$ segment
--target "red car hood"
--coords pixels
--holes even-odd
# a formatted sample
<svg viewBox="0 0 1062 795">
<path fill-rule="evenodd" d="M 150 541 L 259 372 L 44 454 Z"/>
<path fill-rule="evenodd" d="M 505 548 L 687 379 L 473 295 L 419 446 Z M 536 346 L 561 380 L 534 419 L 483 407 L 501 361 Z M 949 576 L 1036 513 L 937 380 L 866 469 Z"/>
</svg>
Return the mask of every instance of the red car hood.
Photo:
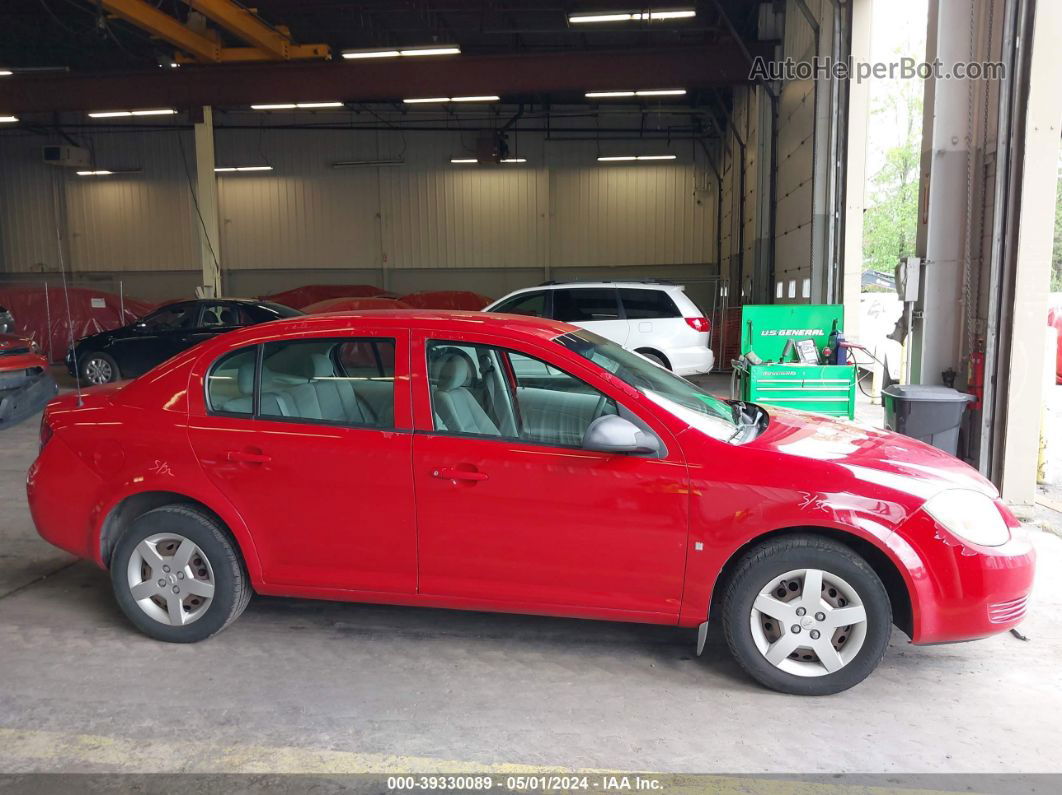
<svg viewBox="0 0 1062 795">
<path fill-rule="evenodd" d="M 842 467 L 859 480 L 904 492 L 924 500 L 948 488 L 971 489 L 995 498 L 999 496 L 995 486 L 969 465 L 942 451 L 911 438 L 856 422 L 843 422 L 805 412 L 770 407 L 768 429 L 745 446 L 763 449 L 782 455 L 799 457 Z"/>
</svg>

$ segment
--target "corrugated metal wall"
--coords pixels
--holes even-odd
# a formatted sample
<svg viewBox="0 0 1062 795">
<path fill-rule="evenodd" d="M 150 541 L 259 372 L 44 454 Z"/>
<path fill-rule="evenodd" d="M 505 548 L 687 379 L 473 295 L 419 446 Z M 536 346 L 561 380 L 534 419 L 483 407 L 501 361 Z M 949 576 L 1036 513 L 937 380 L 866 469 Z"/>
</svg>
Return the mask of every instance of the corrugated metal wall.
<svg viewBox="0 0 1062 795">
<path fill-rule="evenodd" d="M 639 152 L 668 151 L 679 155 L 674 162 L 599 164 L 597 142 L 546 142 L 541 135 L 522 133 L 512 143 L 528 164 L 480 167 L 450 165 L 450 157 L 467 155 L 475 140 L 470 134 L 280 130 L 217 130 L 217 165 L 271 164 L 272 173 L 219 174 L 222 268 L 227 271 L 285 269 L 403 269 L 528 268 L 540 274 L 561 268 L 712 264 L 715 257 L 715 206 L 695 190 L 704 169 L 691 143 L 610 142 L 608 146 Z M 89 179 L 40 162 L 40 145 L 61 142 L 24 134 L 0 135 L 0 271 L 57 270 L 54 196 L 68 228 L 69 265 L 74 272 L 198 270 L 197 216 L 182 155 L 194 181 L 191 133 L 166 132 L 92 133 L 80 137 L 94 148 L 97 168 L 139 168 L 141 172 Z M 333 161 L 402 158 L 403 166 L 333 169 Z"/>
<path fill-rule="evenodd" d="M 816 194 L 821 194 L 824 186 L 815 187 L 813 178 L 816 150 L 824 154 L 827 132 L 823 118 L 819 120 L 819 129 L 816 135 L 816 103 L 825 100 L 815 92 L 829 93 L 830 80 L 793 79 L 783 82 L 779 104 L 778 165 L 776 189 L 777 203 L 775 237 L 775 281 L 772 299 L 777 303 L 807 303 L 811 301 L 817 261 L 821 267 L 824 255 L 814 237 L 817 232 L 814 213 L 825 211 L 823 207 L 816 207 Z M 814 32 L 793 0 L 787 0 L 783 56 L 799 62 L 811 62 L 816 53 Z M 807 7 L 820 26 L 819 53 L 828 53 L 832 26 L 832 9 L 829 0 L 806 0 Z"/>
</svg>

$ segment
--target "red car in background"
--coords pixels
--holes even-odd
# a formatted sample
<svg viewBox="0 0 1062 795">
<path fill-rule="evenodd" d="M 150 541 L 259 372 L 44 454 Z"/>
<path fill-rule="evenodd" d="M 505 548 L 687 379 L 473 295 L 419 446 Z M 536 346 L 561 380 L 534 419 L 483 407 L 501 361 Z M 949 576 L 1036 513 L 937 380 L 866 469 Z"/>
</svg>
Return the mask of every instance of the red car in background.
<svg viewBox="0 0 1062 795">
<path fill-rule="evenodd" d="M 233 331 L 184 352 L 136 380 L 57 399 L 43 415 L 40 454 L 28 473 L 28 499 L 39 534 L 52 543 L 109 570 L 116 599 L 132 623 L 153 638 L 174 642 L 202 641 L 238 618 L 254 592 L 271 595 L 645 622 L 696 628 L 702 646 L 710 624 L 718 626 L 743 669 L 770 688 L 797 694 L 832 694 L 862 681 L 883 658 L 894 623 L 917 644 L 971 640 L 1007 630 L 1022 621 L 1033 579 L 1034 552 L 993 486 L 965 463 L 908 437 L 806 414 L 722 400 L 609 341 L 568 324 L 502 314 L 400 310 L 308 316 Z"/>
<path fill-rule="evenodd" d="M 17 335 L 0 333 L 0 430 L 11 426 L 40 411 L 57 392 L 57 386 L 49 372 L 49 364 L 36 342 Z M 0 316 L 8 315 L 7 310 L 0 306 Z"/>
</svg>

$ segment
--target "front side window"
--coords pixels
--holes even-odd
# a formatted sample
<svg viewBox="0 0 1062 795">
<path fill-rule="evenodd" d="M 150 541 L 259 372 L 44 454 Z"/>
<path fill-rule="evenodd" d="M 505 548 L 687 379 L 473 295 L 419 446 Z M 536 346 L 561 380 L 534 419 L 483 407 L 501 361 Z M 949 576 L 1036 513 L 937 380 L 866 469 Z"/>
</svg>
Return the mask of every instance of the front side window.
<svg viewBox="0 0 1062 795">
<path fill-rule="evenodd" d="M 491 311 L 496 312 L 508 313 L 536 317 L 544 317 L 546 313 L 546 292 L 536 292 L 516 296 L 502 303 Z"/>
<path fill-rule="evenodd" d="M 260 380 L 259 417 L 384 428 L 393 428 L 394 409 L 395 339 L 368 338 L 353 340 L 306 340 L 265 343 Z"/>
<path fill-rule="evenodd" d="M 620 318 L 620 312 L 616 290 L 612 288 L 580 288 L 576 289 L 560 289 L 553 292 L 553 318 L 559 321 L 572 323 L 616 320 Z"/>
<path fill-rule="evenodd" d="M 436 430 L 451 433 L 510 438 L 556 446 L 579 447 L 590 423 L 601 416 L 618 412 L 615 402 L 586 383 L 535 357 L 495 346 L 458 342 L 428 341 L 428 364 L 434 424 Z"/>
<path fill-rule="evenodd" d="M 211 412 L 252 416 L 257 347 L 253 346 L 231 352 L 220 358 L 212 367 L 207 377 L 207 404 Z"/>
<path fill-rule="evenodd" d="M 619 291 L 625 314 L 628 319 L 644 319 L 677 318 L 682 316 L 671 297 L 663 290 L 639 289 L 624 288 Z"/>
<path fill-rule="evenodd" d="M 726 441 L 733 439 L 738 426 L 733 409 L 729 404 L 701 389 L 689 381 L 649 362 L 640 356 L 592 332 L 580 330 L 557 337 L 554 341 L 604 369 L 615 377 L 636 389 L 667 410 L 715 438 Z"/>
</svg>

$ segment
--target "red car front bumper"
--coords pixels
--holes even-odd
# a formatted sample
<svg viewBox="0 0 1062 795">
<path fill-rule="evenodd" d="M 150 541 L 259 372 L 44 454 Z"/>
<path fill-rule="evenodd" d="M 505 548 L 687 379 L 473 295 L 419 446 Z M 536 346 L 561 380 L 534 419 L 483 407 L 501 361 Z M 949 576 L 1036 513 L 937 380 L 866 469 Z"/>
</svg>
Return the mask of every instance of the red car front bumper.
<svg viewBox="0 0 1062 795">
<path fill-rule="evenodd" d="M 901 533 L 924 564 L 908 568 L 913 579 L 912 609 L 913 625 L 912 641 L 917 644 L 946 643 L 977 639 L 1005 631 L 1019 624 L 1026 616 L 1035 570 L 1035 550 L 1021 529 L 1011 527 L 1012 539 L 999 547 L 985 547 L 965 542 L 950 533 L 923 511 L 919 511 L 901 528 Z"/>
</svg>

